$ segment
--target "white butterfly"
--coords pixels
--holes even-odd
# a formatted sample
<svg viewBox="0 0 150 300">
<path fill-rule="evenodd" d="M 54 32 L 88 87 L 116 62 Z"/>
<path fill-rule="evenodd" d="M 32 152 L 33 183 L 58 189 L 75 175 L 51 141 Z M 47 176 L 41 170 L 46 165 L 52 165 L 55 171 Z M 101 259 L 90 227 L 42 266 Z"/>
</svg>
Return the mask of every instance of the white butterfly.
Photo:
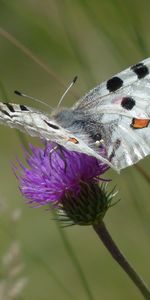
<svg viewBox="0 0 150 300">
<path fill-rule="evenodd" d="M 11 127 L 15 127 L 33 136 L 38 136 L 49 141 L 53 141 L 63 146 L 72 151 L 82 152 L 95 157 L 109 165 L 118 171 L 137 162 L 141 159 L 150 154 L 150 58 L 148 58 L 138 64 L 131 67 L 113 77 L 107 81 L 99 85 L 93 89 L 82 98 L 71 108 L 57 109 L 50 115 L 41 112 L 24 105 L 5 103 L 0 103 L 0 122 Z M 100 153 L 100 147 L 105 147 L 107 155 L 104 158 Z"/>
</svg>

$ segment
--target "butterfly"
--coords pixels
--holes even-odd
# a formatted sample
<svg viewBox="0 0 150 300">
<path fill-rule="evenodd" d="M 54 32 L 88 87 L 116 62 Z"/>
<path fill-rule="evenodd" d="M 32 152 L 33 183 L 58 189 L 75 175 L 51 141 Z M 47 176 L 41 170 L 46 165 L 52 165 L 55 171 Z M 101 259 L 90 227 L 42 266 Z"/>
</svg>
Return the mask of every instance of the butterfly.
<svg viewBox="0 0 150 300">
<path fill-rule="evenodd" d="M 27 133 L 32 136 L 37 136 L 48 141 L 52 141 L 69 149 L 67 150 L 81 152 L 94 157 L 102 161 L 119 172 L 122 169 L 134 164 L 149 154 L 150 154 L 150 57 L 130 67 L 97 86 L 91 90 L 70 108 L 61 108 L 54 110 L 50 115 L 21 104 L 0 103 L 0 122 L 11 127 L 15 127 Z M 102 155 L 101 148 L 105 148 L 105 155 Z"/>
</svg>

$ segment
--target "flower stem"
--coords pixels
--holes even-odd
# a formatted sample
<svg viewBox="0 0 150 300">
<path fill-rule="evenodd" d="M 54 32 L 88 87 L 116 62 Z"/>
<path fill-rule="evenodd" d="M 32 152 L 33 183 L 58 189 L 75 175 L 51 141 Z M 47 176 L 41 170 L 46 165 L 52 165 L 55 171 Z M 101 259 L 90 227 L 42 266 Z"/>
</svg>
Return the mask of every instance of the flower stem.
<svg viewBox="0 0 150 300">
<path fill-rule="evenodd" d="M 144 297 L 145 299 L 150 300 L 150 291 L 141 277 L 140 277 L 129 263 L 125 257 L 121 252 L 113 240 L 104 223 L 102 222 L 99 224 L 94 224 L 93 227 L 96 232 L 103 243 L 112 256 L 118 263 L 122 268 L 128 275 L 140 291 Z"/>
</svg>

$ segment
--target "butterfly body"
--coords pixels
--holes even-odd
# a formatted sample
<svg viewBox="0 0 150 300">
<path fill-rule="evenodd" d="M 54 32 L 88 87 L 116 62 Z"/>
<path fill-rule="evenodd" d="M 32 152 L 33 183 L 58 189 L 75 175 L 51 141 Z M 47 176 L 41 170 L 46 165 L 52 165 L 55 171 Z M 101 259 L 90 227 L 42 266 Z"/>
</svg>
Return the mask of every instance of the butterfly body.
<svg viewBox="0 0 150 300">
<path fill-rule="evenodd" d="M 49 115 L 33 109 L 24 105 L 20 105 L 7 103 L 0 103 L 0 122 L 5 124 L 11 127 L 15 127 L 31 135 L 55 142 L 67 148 L 72 151 L 82 152 L 96 157 L 109 165 L 118 171 L 137 162 L 141 159 L 150 154 L 150 58 L 149 58 L 133 66 L 111 78 L 93 89 L 77 102 L 72 108 L 55 110 L 49 117 Z"/>
</svg>

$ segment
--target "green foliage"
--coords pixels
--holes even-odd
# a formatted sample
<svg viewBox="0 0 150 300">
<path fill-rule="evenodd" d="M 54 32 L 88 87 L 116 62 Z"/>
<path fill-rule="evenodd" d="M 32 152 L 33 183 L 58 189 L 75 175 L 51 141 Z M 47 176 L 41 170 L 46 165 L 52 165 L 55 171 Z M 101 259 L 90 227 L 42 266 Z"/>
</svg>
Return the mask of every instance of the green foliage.
<svg viewBox="0 0 150 300">
<path fill-rule="evenodd" d="M 1 22 L 0 39 L 0 64 L 1 68 L 0 87 L 1 98 L 34 106 L 38 104 L 33 102 L 28 104 L 29 100 L 20 99 L 12 93 L 16 89 L 20 90 L 41 99 L 46 99 L 49 104 L 55 107 L 68 83 L 76 75 L 80 76 L 78 81 L 70 93 L 64 100 L 64 105 L 71 105 L 90 88 L 124 68 L 139 61 L 149 55 L 150 40 L 149 35 L 150 20 L 149 16 L 150 2 L 146 0 L 141 1 L 137 0 L 127 1 L 119 0 L 97 1 L 79 0 L 75 1 L 63 0 L 35 1 L 11 0 L 0 0 L 0 18 Z M 26 205 L 17 188 L 17 183 L 11 169 L 11 163 L 17 156 L 21 157 L 22 144 L 15 130 L 0 126 L 1 141 L 0 162 L 0 212 L 1 213 L 0 226 L 1 245 L 0 252 L 1 257 L 13 240 L 17 239 L 21 243 L 26 276 L 28 280 L 28 286 L 22 291 L 21 300 L 31 299 L 41 300 L 58 299 L 96 299 L 110 300 L 131 299 L 141 299 L 136 289 L 114 262 L 99 242 L 93 231 L 89 227 L 83 228 L 76 226 L 66 229 L 65 234 L 71 248 L 77 256 L 81 266 L 76 269 L 72 255 L 68 256 L 68 251 L 63 238 L 54 221 L 51 221 L 50 212 L 43 209 L 31 209 Z M 123 171 L 120 176 L 113 171 L 107 172 L 107 177 L 113 178 L 112 188 L 116 183 L 119 190 L 119 197 L 122 201 L 106 214 L 106 221 L 115 240 L 147 282 L 150 277 L 150 270 L 148 262 L 150 244 L 149 233 L 150 208 L 149 195 L 149 184 L 135 167 Z M 19 207 L 23 210 L 18 226 L 13 227 L 10 217 L 11 211 Z M 149 171 L 150 159 L 147 158 L 139 164 L 147 172 Z M 24 136 L 25 140 L 34 143 L 40 142 Z M 87 279 L 79 277 L 81 267 Z M 86 289 L 87 284 L 92 292 L 93 297 Z M 1 209 L 5 203 L 5 210 Z"/>
</svg>

